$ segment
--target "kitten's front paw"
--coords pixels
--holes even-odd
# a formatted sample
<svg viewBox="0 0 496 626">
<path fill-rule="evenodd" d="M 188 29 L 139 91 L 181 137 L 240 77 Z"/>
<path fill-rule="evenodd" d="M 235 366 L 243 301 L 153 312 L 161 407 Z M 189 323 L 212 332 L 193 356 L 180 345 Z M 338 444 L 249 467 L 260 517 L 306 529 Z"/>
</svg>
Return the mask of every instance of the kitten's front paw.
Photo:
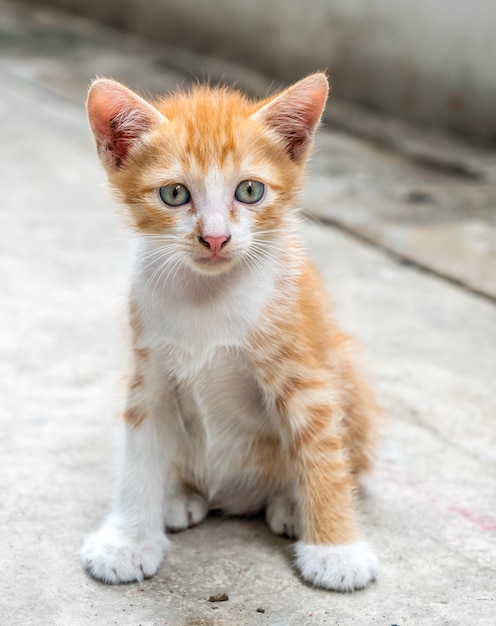
<svg viewBox="0 0 496 626">
<path fill-rule="evenodd" d="M 115 525 L 107 523 L 99 530 L 91 534 L 85 542 L 81 550 L 81 556 L 85 568 L 92 576 L 106 583 L 113 584 L 137 581 L 141 581 L 154 575 L 160 566 L 164 551 L 170 544 L 164 533 L 153 534 L 136 541 L 132 540 Z"/>
<path fill-rule="evenodd" d="M 203 497 L 195 493 L 190 492 L 186 492 L 169 498 L 167 502 L 166 509 L 165 524 L 168 531 L 173 532 L 178 532 L 195 526 L 201 522 L 206 516 L 208 512 L 208 503 Z"/>
<path fill-rule="evenodd" d="M 352 591 L 363 588 L 376 578 L 378 567 L 378 561 L 372 549 L 368 543 L 362 541 L 343 545 L 313 545 L 300 542 L 295 545 L 295 561 L 303 579 L 315 586 L 337 591 Z"/>
</svg>

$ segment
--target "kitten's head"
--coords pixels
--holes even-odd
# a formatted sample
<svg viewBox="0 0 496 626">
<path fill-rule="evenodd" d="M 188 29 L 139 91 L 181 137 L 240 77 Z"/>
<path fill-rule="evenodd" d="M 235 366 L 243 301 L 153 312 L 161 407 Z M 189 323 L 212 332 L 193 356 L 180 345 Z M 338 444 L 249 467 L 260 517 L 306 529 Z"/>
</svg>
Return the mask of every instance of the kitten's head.
<svg viewBox="0 0 496 626">
<path fill-rule="evenodd" d="M 189 94 L 178 93 L 151 104 L 116 81 L 101 79 L 94 81 L 88 96 L 88 114 L 100 157 L 106 169 L 111 185 L 129 209 L 134 228 L 139 232 L 169 242 L 167 249 L 194 270 L 206 274 L 218 274 L 228 270 L 242 259 L 249 259 L 255 247 L 264 241 L 273 242 L 292 225 L 306 160 L 326 101 L 328 85 L 325 75 L 320 73 L 309 76 L 284 91 L 261 102 L 251 101 L 238 92 L 222 88 L 196 87 Z"/>
</svg>

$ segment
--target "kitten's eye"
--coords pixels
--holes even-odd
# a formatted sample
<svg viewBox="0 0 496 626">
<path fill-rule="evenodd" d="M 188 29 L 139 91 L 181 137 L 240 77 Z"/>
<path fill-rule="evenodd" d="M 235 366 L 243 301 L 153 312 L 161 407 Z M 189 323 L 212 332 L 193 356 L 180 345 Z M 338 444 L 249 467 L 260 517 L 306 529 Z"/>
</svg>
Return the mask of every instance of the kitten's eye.
<svg viewBox="0 0 496 626">
<path fill-rule="evenodd" d="M 187 188 L 180 184 L 176 183 L 172 183 L 159 188 L 159 195 L 164 204 L 174 207 L 181 206 L 189 202 L 191 196 Z"/>
<path fill-rule="evenodd" d="M 263 183 L 257 181 L 247 180 L 240 183 L 236 189 L 235 194 L 236 199 L 240 202 L 247 204 L 252 204 L 256 203 L 261 200 L 264 194 L 265 189 Z"/>
</svg>

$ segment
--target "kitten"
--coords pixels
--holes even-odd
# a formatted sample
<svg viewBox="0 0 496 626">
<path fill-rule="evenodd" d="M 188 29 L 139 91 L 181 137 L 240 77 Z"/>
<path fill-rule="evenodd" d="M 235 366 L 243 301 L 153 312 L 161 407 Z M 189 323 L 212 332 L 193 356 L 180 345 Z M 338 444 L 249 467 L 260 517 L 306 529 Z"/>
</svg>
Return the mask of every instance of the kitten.
<svg viewBox="0 0 496 626">
<path fill-rule="evenodd" d="M 377 408 L 372 394 L 355 366 L 352 340 L 338 330 L 331 316 L 323 284 L 303 250 L 297 207 L 306 162 L 329 90 L 325 75 L 318 73 L 263 101 L 255 103 L 233 89 L 196 87 L 188 94 L 180 93 L 151 104 L 112 79 L 95 80 L 88 96 L 88 114 L 100 156 L 113 189 L 126 207 L 135 234 L 136 250 L 130 299 L 133 363 L 124 418 L 125 436 L 121 471 L 114 510 L 82 547 L 84 567 L 95 577 L 112 584 L 154 576 L 170 543 L 163 530 L 178 531 L 199 524 L 213 507 L 231 514 L 249 514 L 265 509 L 267 522 L 275 533 L 297 538 L 294 560 L 303 580 L 323 588 L 349 591 L 365 587 L 377 574 L 377 560 L 370 546 L 359 538 L 353 499 L 357 476 L 370 467 L 376 435 Z"/>
</svg>

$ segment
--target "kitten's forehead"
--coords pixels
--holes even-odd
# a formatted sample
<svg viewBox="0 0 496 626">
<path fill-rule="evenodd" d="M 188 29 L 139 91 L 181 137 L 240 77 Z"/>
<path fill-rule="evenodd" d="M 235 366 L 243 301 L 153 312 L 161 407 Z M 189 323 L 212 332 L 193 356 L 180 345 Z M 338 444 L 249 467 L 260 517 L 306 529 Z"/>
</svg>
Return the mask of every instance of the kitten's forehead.
<svg viewBox="0 0 496 626">
<path fill-rule="evenodd" d="M 181 94 L 162 101 L 157 107 L 170 122 L 169 132 L 173 133 L 176 141 L 176 154 L 182 159 L 184 168 L 195 166 L 206 172 L 214 161 L 220 168 L 231 165 L 238 168 L 247 153 L 255 150 L 260 138 L 253 122 L 249 119 L 255 107 L 242 94 L 223 89 L 210 89 L 200 88 L 189 94 Z"/>
</svg>

